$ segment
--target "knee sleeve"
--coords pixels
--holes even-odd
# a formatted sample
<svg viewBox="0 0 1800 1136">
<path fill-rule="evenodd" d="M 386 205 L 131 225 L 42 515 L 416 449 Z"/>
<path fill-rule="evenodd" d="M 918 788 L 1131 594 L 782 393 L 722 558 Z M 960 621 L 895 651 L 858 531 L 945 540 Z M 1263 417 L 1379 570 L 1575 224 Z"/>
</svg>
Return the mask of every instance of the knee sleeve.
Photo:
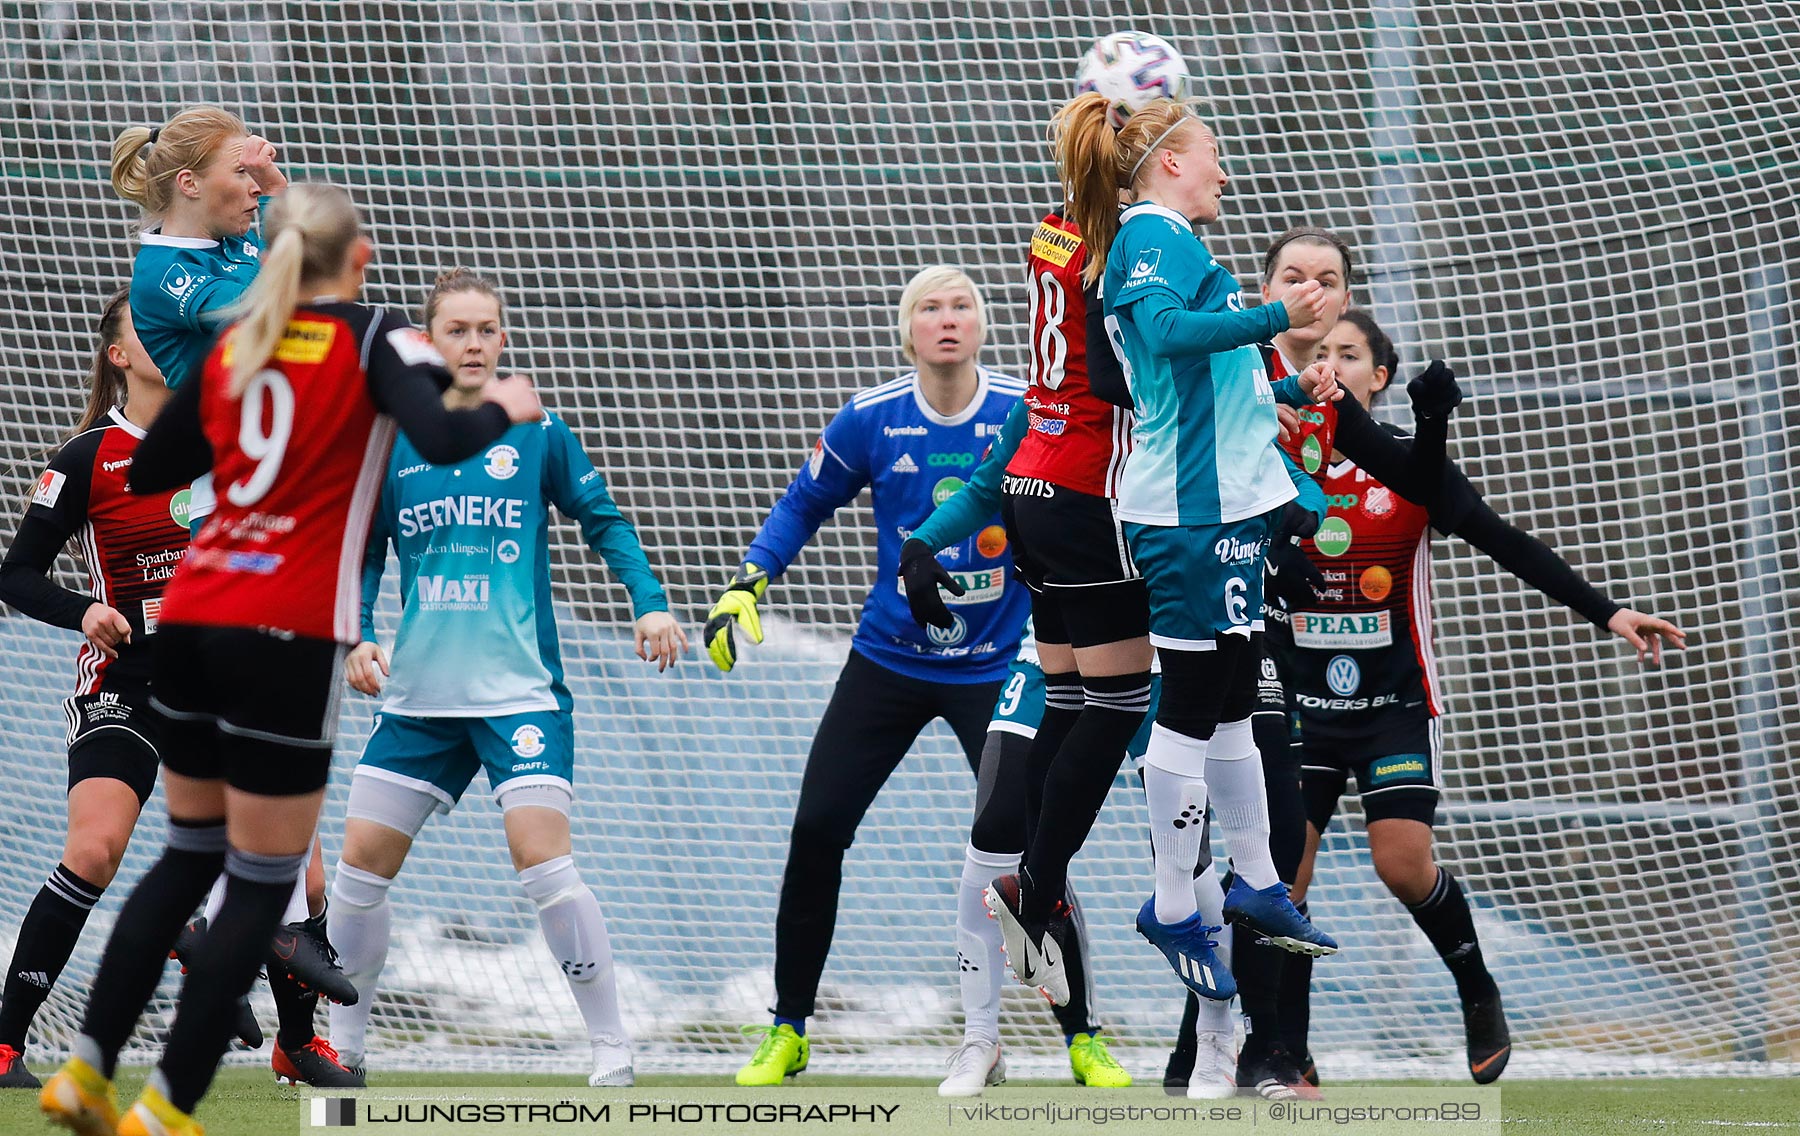
<svg viewBox="0 0 1800 1136">
<path fill-rule="evenodd" d="M 577 896 L 588 893 L 571 856 L 562 856 L 521 870 L 518 875 L 524 890 L 540 910 Z"/>
<path fill-rule="evenodd" d="M 1258 756 L 1252 721 L 1248 718 L 1223 722 L 1216 726 L 1207 748 L 1207 756 L 1209 760 L 1235 761 Z"/>
<path fill-rule="evenodd" d="M 347 808 L 348 817 L 372 822 L 402 833 L 410 839 L 415 838 L 432 812 L 444 809 L 443 802 L 429 792 L 380 777 L 360 773 L 353 776 Z"/>
</svg>

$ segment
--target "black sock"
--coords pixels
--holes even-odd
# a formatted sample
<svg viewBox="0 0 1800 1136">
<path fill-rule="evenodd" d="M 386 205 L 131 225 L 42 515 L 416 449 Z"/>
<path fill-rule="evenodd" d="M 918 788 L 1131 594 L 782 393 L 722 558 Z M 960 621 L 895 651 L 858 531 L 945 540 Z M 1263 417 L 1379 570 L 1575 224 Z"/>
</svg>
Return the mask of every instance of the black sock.
<svg viewBox="0 0 1800 1136">
<path fill-rule="evenodd" d="M 1085 705 L 1079 672 L 1045 673 L 1045 698 L 1043 714 L 1026 759 L 1025 802 L 1025 848 L 1028 855 L 1043 806 L 1043 790 L 1046 774 Z"/>
<path fill-rule="evenodd" d="M 115 1073 L 118 1053 L 129 1038 L 163 974 L 170 947 L 225 865 L 226 837 L 224 820 L 188 823 L 170 819 L 168 843 L 161 856 L 136 885 L 122 909 L 106 947 L 84 1017 L 81 1035 L 92 1047 L 78 1043 L 75 1054 L 93 1063 L 109 1078 Z"/>
<path fill-rule="evenodd" d="M 307 855 L 267 856 L 231 849 L 227 866 L 227 884 L 223 905 L 190 963 L 189 981 L 183 987 L 174 1022 L 158 1068 L 167 1087 L 169 1102 L 190 1115 L 205 1093 L 234 1032 L 235 1002 L 246 993 L 268 954 L 270 941 L 286 908 Z"/>
<path fill-rule="evenodd" d="M 1431 942 L 1455 980 L 1462 1001 L 1467 1004 L 1492 995 L 1498 989 L 1485 964 L 1466 898 L 1456 878 L 1444 868 L 1439 867 L 1436 883 L 1430 894 L 1417 905 L 1406 905 L 1415 922 Z"/>
<path fill-rule="evenodd" d="M 1045 774 L 1042 791 L 1042 811 L 1025 858 L 1032 887 L 1021 897 L 1027 918 L 1045 919 L 1052 905 L 1066 890 L 1068 865 L 1085 841 L 1119 769 L 1130 741 L 1140 728 L 1148 709 L 1151 681 L 1149 671 L 1125 675 L 1083 678 L 1084 706 Z"/>
<path fill-rule="evenodd" d="M 1309 1051 L 1308 1040 L 1310 1021 L 1310 985 L 1313 969 L 1312 956 L 1297 954 L 1286 960 L 1282 970 L 1277 1009 L 1280 1039 L 1299 1062 L 1303 1063 Z M 1303 902 L 1295 906 L 1303 914 L 1308 913 L 1308 905 Z"/>
<path fill-rule="evenodd" d="M 12 960 L 4 982 L 4 994 L 0 1001 L 0 1043 L 23 1052 L 30 1025 L 67 963 L 92 908 L 104 894 L 104 888 L 82 879 L 60 863 L 35 897 L 20 926 Z"/>
</svg>

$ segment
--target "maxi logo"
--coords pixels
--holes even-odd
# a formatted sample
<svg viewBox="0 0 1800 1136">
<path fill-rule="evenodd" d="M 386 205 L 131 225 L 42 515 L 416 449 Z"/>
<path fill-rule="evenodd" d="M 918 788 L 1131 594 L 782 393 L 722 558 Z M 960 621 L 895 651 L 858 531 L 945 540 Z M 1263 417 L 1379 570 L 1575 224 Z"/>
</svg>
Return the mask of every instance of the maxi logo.
<svg viewBox="0 0 1800 1136">
<path fill-rule="evenodd" d="M 460 577 L 432 575 L 420 575 L 414 582 L 416 598 L 424 610 L 485 610 L 490 596 L 489 578 L 485 576 Z"/>
<path fill-rule="evenodd" d="M 1327 684 L 1334 694 L 1344 697 L 1354 694 L 1360 684 L 1360 669 L 1355 660 L 1346 655 L 1339 655 L 1332 658 L 1327 665 L 1326 670 Z"/>
<path fill-rule="evenodd" d="M 1361 650 L 1387 647 L 1393 643 L 1390 611 L 1345 614 L 1302 612 L 1293 614 L 1291 623 L 1295 645 L 1302 648 L 1328 650 Z"/>
<path fill-rule="evenodd" d="M 974 453 L 932 453 L 927 460 L 927 465 L 931 467 L 948 467 L 965 468 L 975 465 L 978 459 Z"/>
<path fill-rule="evenodd" d="M 954 580 L 966 589 L 965 595 L 953 596 L 944 591 L 943 598 L 949 606 L 963 606 L 994 601 L 1004 594 L 1007 576 L 1002 568 L 996 567 L 991 569 L 968 571 L 953 571 L 949 573 Z M 900 595 L 905 595 L 904 580 L 896 582 Z"/>
</svg>

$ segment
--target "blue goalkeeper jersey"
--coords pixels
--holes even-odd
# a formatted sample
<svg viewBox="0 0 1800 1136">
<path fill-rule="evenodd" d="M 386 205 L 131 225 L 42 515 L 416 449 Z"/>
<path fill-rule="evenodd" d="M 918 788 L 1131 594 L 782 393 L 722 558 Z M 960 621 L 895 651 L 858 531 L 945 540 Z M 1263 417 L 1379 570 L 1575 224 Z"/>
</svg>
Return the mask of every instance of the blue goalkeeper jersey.
<svg viewBox="0 0 1800 1136">
<path fill-rule="evenodd" d="M 549 505 L 578 522 L 584 539 L 628 589 L 636 617 L 669 608 L 662 587 L 650 568 L 632 525 L 623 517 L 570 428 L 549 412 L 539 423 L 516 425 L 479 455 L 448 467 L 427 464 L 402 434 L 394 444 L 362 571 L 362 637 L 374 642 L 373 612 L 390 540 L 399 559 L 402 614 L 385 691 L 384 712 L 419 717 L 488 717 L 545 709 L 571 710 L 556 631 L 548 565 Z"/>
<path fill-rule="evenodd" d="M 243 236 L 220 240 L 168 237 L 156 231 L 143 232 L 133 267 L 129 301 L 134 329 L 170 389 L 177 388 L 198 372 L 224 320 L 224 310 L 240 298 L 257 276 L 263 243 L 254 228 Z"/>
<path fill-rule="evenodd" d="M 759 531 L 744 558 L 774 576 L 783 573 L 825 520 L 869 487 L 877 534 L 877 569 L 852 646 L 869 659 L 903 674 L 934 682 L 970 683 L 1000 680 L 1015 654 L 1029 605 L 1027 592 L 1012 576 L 1011 557 L 997 511 L 989 514 L 985 529 L 942 550 L 938 557 L 968 591 L 961 598 L 944 595 L 955 620 L 949 632 L 920 628 L 911 617 L 898 571 L 900 546 L 938 505 L 962 489 L 1026 388 L 1024 381 L 982 368 L 977 393 L 964 410 L 949 418 L 933 411 L 922 395 L 916 371 L 859 393 L 837 413 Z"/>
<path fill-rule="evenodd" d="M 1132 451 L 1120 485 L 1117 514 L 1120 520 L 1160 526 L 1216 525 L 1254 517 L 1290 501 L 1296 493 L 1276 448 L 1275 398 L 1258 345 L 1285 328 L 1285 313 L 1279 304 L 1243 311 L 1238 280 L 1212 257 L 1183 215 L 1147 202 L 1127 209 L 1108 257 L 1103 285 L 1108 327 L 1123 358 L 1136 413 Z M 1160 292 L 1189 312 L 1221 316 L 1193 350 L 1161 355 L 1150 348 L 1134 306 Z"/>
</svg>

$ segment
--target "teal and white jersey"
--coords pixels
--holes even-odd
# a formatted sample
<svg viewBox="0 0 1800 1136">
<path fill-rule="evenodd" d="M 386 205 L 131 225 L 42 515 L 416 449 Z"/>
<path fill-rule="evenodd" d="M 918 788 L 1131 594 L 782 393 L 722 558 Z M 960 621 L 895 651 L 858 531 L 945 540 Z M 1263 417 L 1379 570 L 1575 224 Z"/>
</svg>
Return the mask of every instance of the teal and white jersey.
<svg viewBox="0 0 1800 1136">
<path fill-rule="evenodd" d="M 1120 487 L 1117 517 L 1122 521 L 1164 526 L 1214 525 L 1259 516 L 1296 495 L 1273 441 L 1278 431 L 1274 397 L 1258 345 L 1287 327 L 1281 304 L 1243 310 L 1237 278 L 1214 260 L 1183 215 L 1148 202 L 1124 211 L 1120 232 L 1109 253 L 1103 286 L 1108 330 L 1122 359 L 1136 410 L 1131 452 Z"/>
<path fill-rule="evenodd" d="M 400 563 L 402 614 L 385 692 L 384 712 L 416 717 L 490 717 L 543 709 L 571 710 L 556 633 L 548 565 L 549 505 L 578 523 L 586 542 L 628 588 L 636 617 L 669 608 L 662 587 L 651 571 L 632 525 L 619 513 L 601 477 L 566 424 L 549 412 L 539 423 L 515 425 L 483 453 L 456 465 L 436 466 L 424 462 L 403 434 L 396 439 L 363 568 L 362 636 L 374 642 L 373 610 L 390 540 Z"/>
<path fill-rule="evenodd" d="M 198 372 L 224 320 L 224 311 L 241 297 L 257 276 L 263 244 L 254 228 L 243 236 L 220 240 L 168 237 L 155 230 L 144 232 L 133 266 L 129 301 L 135 331 L 170 388 L 175 389 Z"/>
</svg>

